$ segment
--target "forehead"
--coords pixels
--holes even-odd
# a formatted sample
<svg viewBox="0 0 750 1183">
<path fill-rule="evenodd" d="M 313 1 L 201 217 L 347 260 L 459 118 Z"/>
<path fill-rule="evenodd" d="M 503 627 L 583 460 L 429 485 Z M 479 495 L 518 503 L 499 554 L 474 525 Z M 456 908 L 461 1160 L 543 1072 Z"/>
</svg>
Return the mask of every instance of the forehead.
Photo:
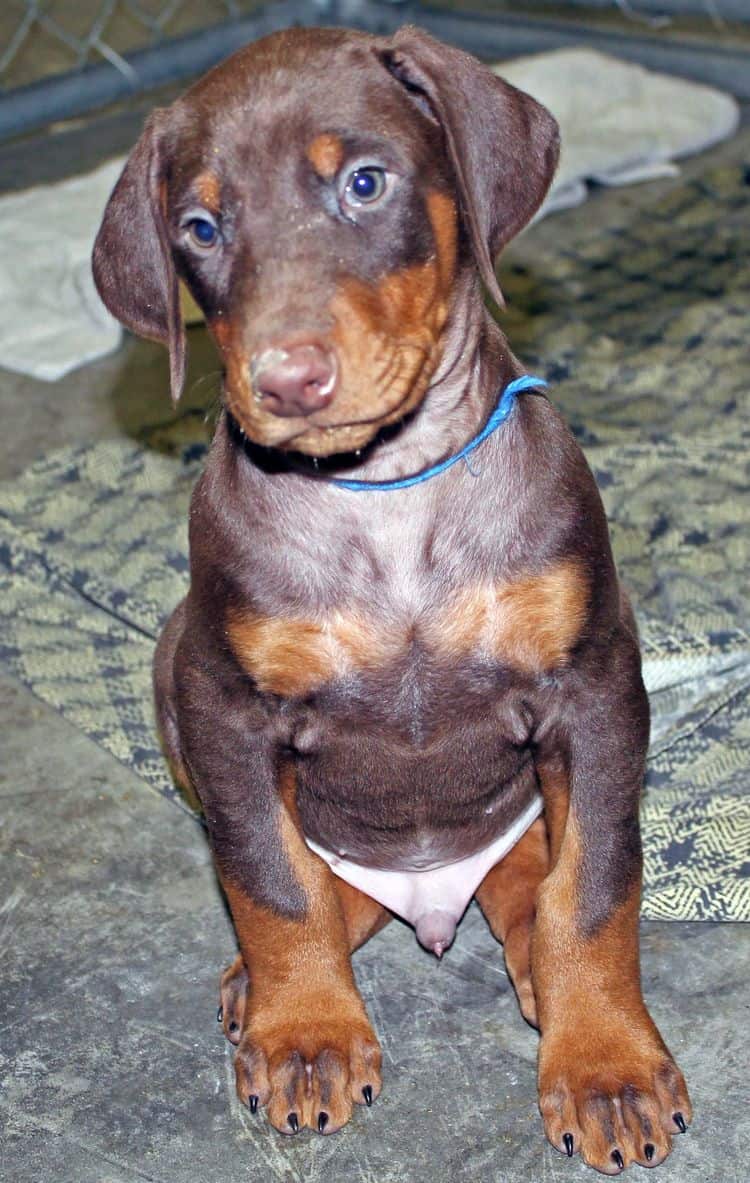
<svg viewBox="0 0 750 1183">
<path fill-rule="evenodd" d="M 218 167 L 227 162 L 243 167 L 265 157 L 269 163 L 305 155 L 322 175 L 332 172 L 361 150 L 383 156 L 383 163 L 406 167 L 434 155 L 436 130 L 414 105 L 377 56 L 373 37 L 339 30 L 288 30 L 247 47 L 210 72 L 178 102 L 180 139 L 191 142 L 191 156 Z"/>
</svg>

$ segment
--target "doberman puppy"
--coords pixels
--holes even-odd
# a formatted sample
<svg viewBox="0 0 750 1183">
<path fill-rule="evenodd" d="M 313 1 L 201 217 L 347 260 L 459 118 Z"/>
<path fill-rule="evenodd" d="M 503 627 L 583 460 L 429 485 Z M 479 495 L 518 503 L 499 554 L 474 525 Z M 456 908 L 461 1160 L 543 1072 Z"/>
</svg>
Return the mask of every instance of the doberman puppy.
<svg viewBox="0 0 750 1183">
<path fill-rule="evenodd" d="M 238 1096 L 285 1134 L 307 1126 L 331 1134 L 380 1092 L 381 1053 L 351 972 L 350 954 L 397 913 L 415 925 L 420 942 L 441 956 L 473 895 L 499 941 L 525 1017 L 540 1028 L 539 1092 L 546 1134 L 556 1148 L 610 1174 L 663 1160 L 692 1115 L 684 1081 L 643 1003 L 639 979 L 638 918 L 641 865 L 638 812 L 649 724 L 635 624 L 616 577 L 601 500 L 580 449 L 534 379 L 526 379 L 482 296 L 502 305 L 493 259 L 538 209 L 557 164 L 557 127 L 548 112 L 467 55 L 409 27 L 389 39 L 341 30 L 288 30 L 247 46 L 150 119 L 110 199 L 95 249 L 95 275 L 105 303 L 130 329 L 168 345 L 174 397 L 183 383 L 185 343 L 177 296 L 180 276 L 203 311 L 224 365 L 224 410 L 190 510 L 191 586 L 160 638 L 155 662 L 156 710 L 174 772 L 200 796 L 220 879 L 236 928 L 241 953 L 222 979 L 223 1024 L 235 1044 Z"/>
</svg>

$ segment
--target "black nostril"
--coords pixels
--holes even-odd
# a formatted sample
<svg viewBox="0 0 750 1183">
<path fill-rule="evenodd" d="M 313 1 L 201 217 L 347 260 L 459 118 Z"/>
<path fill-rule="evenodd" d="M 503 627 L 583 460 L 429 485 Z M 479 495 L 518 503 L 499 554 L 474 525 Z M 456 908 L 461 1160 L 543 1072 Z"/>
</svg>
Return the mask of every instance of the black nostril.
<svg viewBox="0 0 750 1183">
<path fill-rule="evenodd" d="M 333 400 L 337 378 L 337 362 L 332 351 L 316 343 L 286 347 L 282 346 L 266 350 L 254 356 L 251 363 L 251 374 L 257 397 L 266 411 L 281 417 L 307 416 L 327 406 Z"/>
</svg>

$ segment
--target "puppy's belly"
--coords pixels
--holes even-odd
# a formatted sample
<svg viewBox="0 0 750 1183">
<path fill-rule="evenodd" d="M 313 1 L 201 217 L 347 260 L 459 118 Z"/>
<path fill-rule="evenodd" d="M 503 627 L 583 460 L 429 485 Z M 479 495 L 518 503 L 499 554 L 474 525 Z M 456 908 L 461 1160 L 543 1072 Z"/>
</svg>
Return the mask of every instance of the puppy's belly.
<svg viewBox="0 0 750 1183">
<path fill-rule="evenodd" d="M 511 850 L 541 813 L 543 806 L 542 796 L 538 792 L 511 825 L 488 845 L 471 855 L 456 861 L 415 870 L 389 870 L 367 867 L 340 856 L 307 838 L 307 845 L 326 862 L 337 876 L 374 899 L 412 925 L 421 944 L 439 956 L 453 941 L 456 926 L 472 897 L 486 875 Z"/>
</svg>

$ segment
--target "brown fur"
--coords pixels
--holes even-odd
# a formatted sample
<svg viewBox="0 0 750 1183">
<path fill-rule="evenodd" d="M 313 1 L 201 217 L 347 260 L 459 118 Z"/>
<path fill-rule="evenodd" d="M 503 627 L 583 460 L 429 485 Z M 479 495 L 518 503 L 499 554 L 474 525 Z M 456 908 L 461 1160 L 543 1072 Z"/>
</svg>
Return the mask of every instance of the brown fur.
<svg viewBox="0 0 750 1183">
<path fill-rule="evenodd" d="M 335 878 L 334 885 L 344 917 L 350 953 L 355 951 L 385 927 L 392 918 L 392 914 L 375 901 L 343 880 Z M 248 984 L 248 975 L 241 952 L 221 976 L 219 1017 L 228 1040 L 235 1045 L 239 1044 L 244 1023 Z"/>
<path fill-rule="evenodd" d="M 562 564 L 541 576 L 522 579 L 513 584 L 467 589 L 423 628 L 426 641 L 439 655 L 450 658 L 476 649 L 527 674 L 553 670 L 567 661 L 585 620 L 585 585 L 581 574 L 571 564 Z M 230 643 L 243 669 L 253 678 L 259 690 L 287 697 L 305 696 L 324 684 L 345 676 L 348 671 L 385 666 L 407 648 L 408 632 L 337 612 L 321 623 L 286 617 L 267 618 L 229 612 L 227 631 Z"/>
<path fill-rule="evenodd" d="M 435 239 L 440 285 L 446 293 L 450 291 L 454 280 L 457 256 L 457 240 L 458 226 L 457 213 L 454 201 L 449 195 L 436 190 L 428 193 L 426 204 Z"/>
</svg>

